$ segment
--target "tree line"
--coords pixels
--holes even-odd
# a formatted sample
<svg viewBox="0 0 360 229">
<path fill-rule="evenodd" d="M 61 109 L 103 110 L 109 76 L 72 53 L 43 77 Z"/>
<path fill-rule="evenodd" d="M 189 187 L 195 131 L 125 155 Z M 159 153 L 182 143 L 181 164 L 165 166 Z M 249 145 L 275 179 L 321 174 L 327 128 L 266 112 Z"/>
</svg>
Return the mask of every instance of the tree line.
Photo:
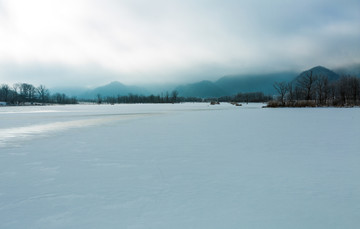
<svg viewBox="0 0 360 229">
<path fill-rule="evenodd" d="M 51 94 L 49 90 L 43 85 L 36 87 L 34 85 L 26 83 L 17 83 L 12 86 L 5 84 L 0 85 L 0 101 L 5 102 L 10 105 L 18 105 L 51 104 L 75 104 L 79 102 L 75 97 L 69 97 L 63 93 L 59 93 Z"/>
<path fill-rule="evenodd" d="M 170 103 L 193 102 L 210 102 L 214 101 L 219 102 L 266 102 L 272 99 L 272 96 L 268 96 L 261 92 L 239 93 L 235 95 L 231 96 L 226 96 L 210 98 L 188 97 L 182 97 L 178 96 L 178 92 L 175 90 L 169 94 L 168 92 L 157 95 L 152 95 L 154 94 L 148 96 L 132 94 L 125 96 L 117 95 L 119 96 L 107 96 L 103 97 L 101 94 L 97 94 L 96 98 L 88 100 L 86 101 L 89 102 L 101 104 L 103 103 L 110 104 L 119 104 L 126 103 L 124 104 L 141 103 Z"/>
<path fill-rule="evenodd" d="M 252 92 L 244 93 L 240 92 L 235 95 L 231 96 L 225 96 L 218 98 L 218 101 L 221 102 L 241 102 L 245 103 L 254 102 L 267 102 L 273 99 L 273 97 L 268 95 L 266 95 L 262 92 Z"/>
<path fill-rule="evenodd" d="M 180 97 L 178 91 L 174 90 L 171 93 L 167 92 L 156 95 L 152 94 L 148 96 L 134 94 L 113 96 L 106 96 L 104 97 L 98 93 L 94 99 L 81 99 L 79 100 L 75 97 L 69 97 L 63 93 L 59 93 L 51 94 L 49 90 L 43 85 L 36 87 L 31 84 L 25 83 L 17 83 L 12 86 L 3 83 L 0 87 L 0 102 L 5 102 L 9 105 L 33 105 L 56 104 L 76 104 L 79 102 L 87 102 L 101 104 L 118 104 L 149 103 L 170 103 L 193 102 L 209 102 L 213 101 L 220 102 L 266 102 L 272 99 L 272 97 L 265 95 L 261 92 L 239 93 L 235 95 L 210 98 L 188 97 Z"/>
<path fill-rule="evenodd" d="M 203 102 L 203 99 L 195 97 L 180 97 L 178 96 L 179 92 L 175 90 L 170 93 L 169 92 L 158 94 L 160 95 L 154 95 L 152 94 L 148 96 L 134 94 L 130 93 L 129 95 L 107 96 L 103 97 L 101 94 L 97 94 L 96 98 L 94 99 L 87 100 L 87 102 L 91 102 L 100 104 L 104 103 L 109 104 L 119 104 L 148 103 L 169 103 L 192 102 Z"/>
<path fill-rule="evenodd" d="M 359 105 L 360 93 L 360 81 L 358 77 L 354 76 L 342 76 L 337 80 L 330 81 L 325 75 L 315 75 L 312 71 L 308 71 L 294 81 L 290 82 L 275 82 L 273 86 L 279 95 L 275 100 L 269 102 L 268 106 L 271 107 L 287 106 L 285 107 L 320 106 L 350 106 Z"/>
</svg>

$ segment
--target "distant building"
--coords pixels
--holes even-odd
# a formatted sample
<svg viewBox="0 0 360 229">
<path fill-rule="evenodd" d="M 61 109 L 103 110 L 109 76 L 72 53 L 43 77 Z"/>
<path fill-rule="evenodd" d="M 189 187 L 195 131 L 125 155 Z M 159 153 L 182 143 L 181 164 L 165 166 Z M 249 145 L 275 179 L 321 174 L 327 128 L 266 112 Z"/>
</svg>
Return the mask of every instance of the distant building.
<svg viewBox="0 0 360 229">
<path fill-rule="evenodd" d="M 1 102 L 0 100 L 0 106 L 6 106 L 8 104 L 5 102 Z"/>
</svg>

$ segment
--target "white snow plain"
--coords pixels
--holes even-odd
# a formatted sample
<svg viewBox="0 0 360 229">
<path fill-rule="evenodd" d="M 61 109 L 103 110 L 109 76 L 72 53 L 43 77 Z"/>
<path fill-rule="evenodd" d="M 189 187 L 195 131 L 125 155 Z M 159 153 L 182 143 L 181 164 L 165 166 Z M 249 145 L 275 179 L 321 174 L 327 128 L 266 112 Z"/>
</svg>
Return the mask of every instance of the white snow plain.
<svg viewBox="0 0 360 229">
<path fill-rule="evenodd" d="M 30 107 L 0 107 L 0 228 L 42 229 L 65 228 L 151 228 L 155 229 L 194 228 L 304 229 L 335 228 L 347 229 L 360 228 L 360 108 L 301 108 L 261 109 L 262 104 L 250 104 L 237 107 L 228 104 L 214 105 L 190 104 L 147 105 L 85 105 Z"/>
</svg>

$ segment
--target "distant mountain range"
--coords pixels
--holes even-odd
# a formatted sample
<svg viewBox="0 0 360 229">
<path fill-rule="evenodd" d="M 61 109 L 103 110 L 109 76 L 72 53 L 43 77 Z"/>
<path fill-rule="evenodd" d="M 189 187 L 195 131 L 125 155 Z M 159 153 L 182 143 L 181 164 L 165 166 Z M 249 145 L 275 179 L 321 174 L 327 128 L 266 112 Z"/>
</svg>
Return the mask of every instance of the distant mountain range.
<svg viewBox="0 0 360 229">
<path fill-rule="evenodd" d="M 102 95 L 100 96 L 105 97 L 122 96 L 131 94 L 144 95 L 148 95 L 149 93 L 147 89 L 135 86 L 128 86 L 116 81 L 115 81 L 106 85 L 90 90 L 87 91 L 79 96 L 79 97 L 84 98 L 94 98 L 98 96 L 96 95 Z"/>
<path fill-rule="evenodd" d="M 277 74 L 249 75 L 241 75 L 225 76 L 214 82 L 208 81 L 203 81 L 196 83 L 184 85 L 178 87 L 175 89 L 179 92 L 179 96 L 183 96 L 188 97 L 188 96 L 199 97 L 216 97 L 223 96 L 232 95 L 236 94 L 240 92 L 258 92 L 260 91 L 266 94 L 271 94 L 276 92 L 272 86 L 274 82 L 279 81 L 287 81 L 295 77 L 297 73 L 279 73 Z"/>
<path fill-rule="evenodd" d="M 277 94 L 273 86 L 274 82 L 288 81 L 287 82 L 293 81 L 312 70 L 313 75 L 323 75 L 329 78 L 330 81 L 339 79 L 340 75 L 344 75 L 348 74 L 360 76 L 360 64 L 356 65 L 352 65 L 348 68 L 340 68 L 334 71 L 332 71 L 324 67 L 320 66 L 315 67 L 300 73 L 290 72 L 284 72 L 268 74 L 248 75 L 239 75 L 225 76 L 213 82 L 205 80 L 203 81 L 177 86 L 170 86 L 165 90 L 163 86 L 161 90 L 155 91 L 144 87 L 128 86 L 116 81 L 111 83 L 91 90 L 83 91 L 80 90 L 76 96 L 80 98 L 89 99 L 93 99 L 100 95 L 103 97 L 134 94 L 142 95 L 159 94 L 169 92 L 170 94 L 172 90 L 176 90 L 179 92 L 179 96 L 188 97 L 199 97 L 204 98 L 225 96 L 232 95 L 242 92 L 262 92 L 267 95 Z"/>
</svg>

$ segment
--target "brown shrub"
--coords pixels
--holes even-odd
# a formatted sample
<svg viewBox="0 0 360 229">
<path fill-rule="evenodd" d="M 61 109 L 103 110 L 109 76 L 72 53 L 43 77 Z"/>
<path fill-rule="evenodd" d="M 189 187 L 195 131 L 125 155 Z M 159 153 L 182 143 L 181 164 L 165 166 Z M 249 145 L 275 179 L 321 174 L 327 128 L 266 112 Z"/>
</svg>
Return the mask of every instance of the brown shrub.
<svg viewBox="0 0 360 229">
<path fill-rule="evenodd" d="M 301 100 L 293 102 L 287 102 L 283 103 L 279 101 L 273 100 L 271 101 L 269 101 L 266 107 L 270 107 L 274 108 L 279 107 L 316 107 L 316 102 L 311 100 L 309 101 Z"/>
</svg>

